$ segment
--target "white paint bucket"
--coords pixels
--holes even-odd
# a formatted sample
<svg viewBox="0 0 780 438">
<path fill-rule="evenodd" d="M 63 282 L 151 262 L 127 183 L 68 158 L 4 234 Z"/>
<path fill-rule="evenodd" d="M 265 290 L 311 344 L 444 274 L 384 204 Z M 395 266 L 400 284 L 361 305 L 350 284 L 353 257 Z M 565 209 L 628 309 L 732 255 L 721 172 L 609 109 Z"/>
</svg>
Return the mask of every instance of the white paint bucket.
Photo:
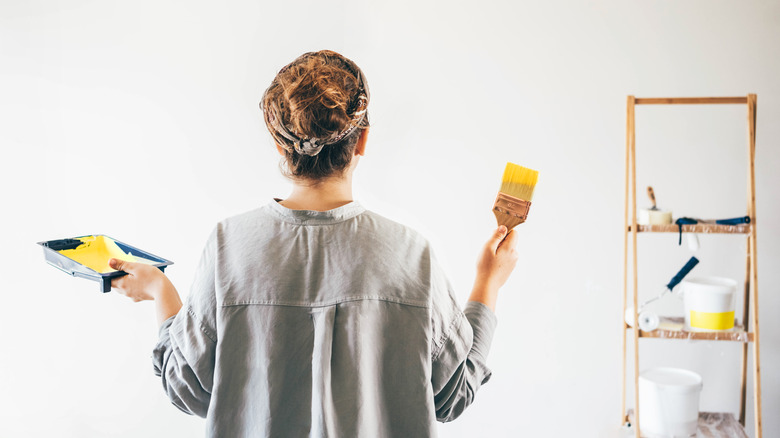
<svg viewBox="0 0 780 438">
<path fill-rule="evenodd" d="M 670 211 L 655 210 L 649 209 L 640 209 L 637 221 L 639 225 L 661 225 L 672 224 L 672 212 Z"/>
<path fill-rule="evenodd" d="M 718 277 L 701 277 L 683 280 L 681 284 L 683 296 L 686 328 L 693 331 L 720 331 L 733 329 L 734 324 L 735 299 L 737 282 L 731 279 Z"/>
<path fill-rule="evenodd" d="M 648 370 L 642 373 L 639 378 L 639 412 L 640 417 L 639 426 L 643 436 L 650 438 L 670 437 L 674 438 L 695 436 L 697 432 L 700 393 L 703 386 L 701 376 L 694 372 L 683 369 L 662 367 Z"/>
</svg>

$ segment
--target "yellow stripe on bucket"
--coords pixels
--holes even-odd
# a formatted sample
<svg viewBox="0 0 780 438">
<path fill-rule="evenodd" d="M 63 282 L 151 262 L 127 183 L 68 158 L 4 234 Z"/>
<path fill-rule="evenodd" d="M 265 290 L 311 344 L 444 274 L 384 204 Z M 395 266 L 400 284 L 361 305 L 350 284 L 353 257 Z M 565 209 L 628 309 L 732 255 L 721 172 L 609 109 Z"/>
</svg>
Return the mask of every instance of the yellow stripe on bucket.
<svg viewBox="0 0 780 438">
<path fill-rule="evenodd" d="M 726 330 L 734 327 L 734 311 L 724 312 L 701 312 L 690 310 L 690 327 L 713 330 Z"/>
</svg>

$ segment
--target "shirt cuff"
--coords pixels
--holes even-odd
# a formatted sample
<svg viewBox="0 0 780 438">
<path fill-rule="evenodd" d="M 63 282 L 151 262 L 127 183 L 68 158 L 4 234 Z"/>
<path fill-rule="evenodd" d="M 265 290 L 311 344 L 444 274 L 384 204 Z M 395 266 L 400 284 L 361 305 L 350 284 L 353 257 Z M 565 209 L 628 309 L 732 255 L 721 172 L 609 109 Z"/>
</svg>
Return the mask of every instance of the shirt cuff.
<svg viewBox="0 0 780 438">
<path fill-rule="evenodd" d="M 162 340 L 163 336 L 167 336 L 167 333 L 176 316 L 175 314 L 164 321 L 161 325 L 158 331 L 158 337 Z"/>
<path fill-rule="evenodd" d="M 152 355 L 154 372 L 156 376 L 161 376 L 165 361 L 166 352 L 170 347 L 170 327 L 174 321 L 175 315 L 164 321 L 159 330 L 159 337 L 158 342 L 153 351 Z"/>
<path fill-rule="evenodd" d="M 469 301 L 466 306 L 464 313 L 473 330 L 473 335 L 472 354 L 477 354 L 482 360 L 482 364 L 486 361 L 497 324 L 497 318 L 494 312 L 485 305 L 481 303 L 473 301 Z"/>
</svg>

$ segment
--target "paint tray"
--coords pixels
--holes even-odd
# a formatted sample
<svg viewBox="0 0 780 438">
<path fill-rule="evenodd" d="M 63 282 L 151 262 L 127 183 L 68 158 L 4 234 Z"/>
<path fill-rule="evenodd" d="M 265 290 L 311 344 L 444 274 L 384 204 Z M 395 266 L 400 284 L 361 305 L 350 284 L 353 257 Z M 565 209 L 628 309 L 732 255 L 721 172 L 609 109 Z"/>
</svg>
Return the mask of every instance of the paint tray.
<svg viewBox="0 0 780 438">
<path fill-rule="evenodd" d="M 37 243 L 42 246 L 46 262 L 55 267 L 75 277 L 84 278 L 99 282 L 102 293 L 109 292 L 111 288 L 111 280 L 127 274 L 123 271 L 117 271 L 108 267 L 108 259 L 112 257 L 126 260 L 146 263 L 159 268 L 162 271 L 174 262 L 162 258 L 124 243 L 105 235 L 89 235 L 77 237 L 39 242 Z M 88 256 L 88 260 L 83 259 Z"/>
</svg>

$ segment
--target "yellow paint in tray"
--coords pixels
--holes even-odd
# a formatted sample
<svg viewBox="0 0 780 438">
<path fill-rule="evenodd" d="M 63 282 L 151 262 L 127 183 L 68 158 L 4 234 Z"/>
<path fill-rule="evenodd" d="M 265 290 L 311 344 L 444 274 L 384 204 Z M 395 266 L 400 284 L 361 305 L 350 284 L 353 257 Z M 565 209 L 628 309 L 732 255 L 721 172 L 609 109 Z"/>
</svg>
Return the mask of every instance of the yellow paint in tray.
<svg viewBox="0 0 780 438">
<path fill-rule="evenodd" d="M 100 273 L 107 273 L 117 271 L 108 265 L 109 259 L 114 258 L 125 261 L 154 264 L 154 261 L 126 253 L 118 246 L 114 240 L 108 237 L 99 235 L 100 236 L 87 236 L 79 238 L 83 243 L 74 249 L 59 250 L 59 253 L 83 265 Z"/>
</svg>

